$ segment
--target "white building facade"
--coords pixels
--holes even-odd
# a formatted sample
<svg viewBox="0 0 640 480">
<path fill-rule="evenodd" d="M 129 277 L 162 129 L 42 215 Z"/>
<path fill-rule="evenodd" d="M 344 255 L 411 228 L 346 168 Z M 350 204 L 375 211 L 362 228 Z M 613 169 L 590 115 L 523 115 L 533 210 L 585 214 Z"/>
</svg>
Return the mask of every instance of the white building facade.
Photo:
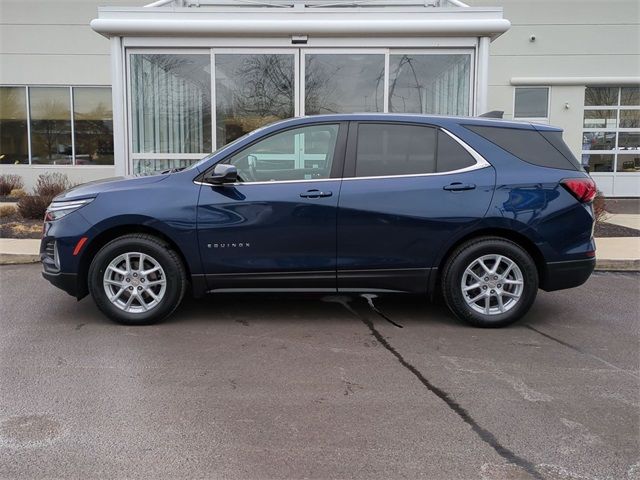
<svg viewBox="0 0 640 480">
<path fill-rule="evenodd" d="M 4 0 L 0 12 L 3 25 L 0 41 L 0 173 L 17 173 L 31 186 L 40 173 L 60 170 L 76 183 L 121 174 L 147 173 L 190 163 L 248 131 L 280 118 L 324 113 L 381 112 L 476 115 L 492 110 L 504 110 L 504 117 L 555 124 L 565 129 L 565 139 L 577 156 L 589 165 L 600 189 L 608 196 L 640 196 L 640 31 L 638 2 L 483 0 L 462 3 L 457 0 L 372 0 L 352 2 L 265 0 L 172 0 L 145 6 L 132 1 L 104 2 L 82 1 Z"/>
</svg>

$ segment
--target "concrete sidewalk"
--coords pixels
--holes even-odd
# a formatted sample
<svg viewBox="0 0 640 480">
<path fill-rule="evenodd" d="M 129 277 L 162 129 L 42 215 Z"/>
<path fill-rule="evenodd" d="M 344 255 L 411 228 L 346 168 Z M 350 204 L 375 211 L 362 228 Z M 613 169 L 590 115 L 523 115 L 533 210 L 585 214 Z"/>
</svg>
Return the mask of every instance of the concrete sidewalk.
<svg viewBox="0 0 640 480">
<path fill-rule="evenodd" d="M 596 270 L 627 271 L 640 271 L 640 237 L 615 237 L 613 238 L 596 238 L 597 252 L 597 259 Z M 8 264 L 34 263 L 39 261 L 39 248 L 40 240 L 34 239 L 2 239 L 0 241 L 0 265 Z"/>
</svg>

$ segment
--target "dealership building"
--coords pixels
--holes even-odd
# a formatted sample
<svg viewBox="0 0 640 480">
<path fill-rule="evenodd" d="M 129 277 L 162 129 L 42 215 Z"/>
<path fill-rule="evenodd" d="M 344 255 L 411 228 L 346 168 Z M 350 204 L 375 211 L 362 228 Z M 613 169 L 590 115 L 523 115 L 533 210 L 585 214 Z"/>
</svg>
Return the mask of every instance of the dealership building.
<svg viewBox="0 0 640 480">
<path fill-rule="evenodd" d="M 557 125 L 565 130 L 564 138 L 578 159 L 589 166 L 601 192 L 614 197 L 640 197 L 640 3 L 636 0 L 422 0 L 162 0 L 149 4 L 133 0 L 2 0 L 0 10 L 0 173 L 18 173 L 30 187 L 42 172 L 63 172 L 75 183 L 117 175 L 144 174 L 189 164 L 245 133 L 273 121 L 294 116 L 328 113 L 376 112 L 477 115 L 493 110 L 504 111 L 504 118 Z"/>
</svg>

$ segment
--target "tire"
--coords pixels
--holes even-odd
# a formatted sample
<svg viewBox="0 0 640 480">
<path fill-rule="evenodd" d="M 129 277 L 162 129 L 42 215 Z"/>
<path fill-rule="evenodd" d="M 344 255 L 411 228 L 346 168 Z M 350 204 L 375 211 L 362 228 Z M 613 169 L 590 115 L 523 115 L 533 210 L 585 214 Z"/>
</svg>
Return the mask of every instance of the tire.
<svg viewBox="0 0 640 480">
<path fill-rule="evenodd" d="M 455 249 L 446 262 L 441 279 L 441 288 L 445 302 L 455 316 L 477 327 L 500 327 L 508 325 L 516 321 L 526 314 L 536 298 L 538 287 L 538 273 L 535 263 L 527 251 L 512 241 L 498 237 L 481 237 L 466 242 Z M 497 262 L 497 270 L 492 276 L 489 272 L 495 268 Z M 487 311 L 487 297 L 489 302 Z"/>
<path fill-rule="evenodd" d="M 88 274 L 88 282 L 89 290 L 98 308 L 109 318 L 119 323 L 127 325 L 146 325 L 156 323 L 168 317 L 179 305 L 186 291 L 187 279 L 184 265 L 176 252 L 171 249 L 167 243 L 156 237 L 146 234 L 131 234 L 114 239 L 101 248 L 91 263 Z"/>
</svg>

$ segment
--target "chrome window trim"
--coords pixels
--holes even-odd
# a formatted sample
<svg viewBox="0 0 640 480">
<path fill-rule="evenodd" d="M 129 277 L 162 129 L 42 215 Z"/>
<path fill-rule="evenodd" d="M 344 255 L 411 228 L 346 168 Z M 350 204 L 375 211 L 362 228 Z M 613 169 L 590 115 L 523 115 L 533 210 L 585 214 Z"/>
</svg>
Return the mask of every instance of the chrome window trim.
<svg viewBox="0 0 640 480">
<path fill-rule="evenodd" d="M 468 152 L 473 157 L 476 162 L 474 165 L 460 169 L 444 172 L 393 175 L 377 176 L 355 177 L 341 177 L 321 179 L 284 180 L 280 181 L 240 182 L 219 185 L 215 185 L 204 182 L 194 181 L 196 185 L 217 186 L 264 185 L 298 183 L 323 182 L 332 181 L 346 181 L 365 180 L 380 179 L 403 178 L 420 177 L 439 176 L 463 173 L 490 167 L 491 165 L 487 160 L 474 149 L 465 142 L 449 131 L 441 127 L 436 127 L 448 135 Z"/>
</svg>

